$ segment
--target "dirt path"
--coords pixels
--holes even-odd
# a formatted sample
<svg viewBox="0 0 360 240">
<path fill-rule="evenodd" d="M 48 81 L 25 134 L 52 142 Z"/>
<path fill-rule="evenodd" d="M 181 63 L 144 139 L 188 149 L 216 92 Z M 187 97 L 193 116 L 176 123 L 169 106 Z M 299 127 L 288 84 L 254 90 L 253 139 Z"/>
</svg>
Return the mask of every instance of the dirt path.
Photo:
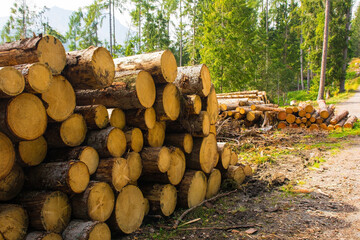
<svg viewBox="0 0 360 240">
<path fill-rule="evenodd" d="M 349 113 L 352 115 L 356 115 L 359 119 L 360 117 L 360 87 L 356 92 L 354 96 L 348 99 L 347 101 L 337 104 L 336 109 L 341 110 L 349 110 Z"/>
</svg>

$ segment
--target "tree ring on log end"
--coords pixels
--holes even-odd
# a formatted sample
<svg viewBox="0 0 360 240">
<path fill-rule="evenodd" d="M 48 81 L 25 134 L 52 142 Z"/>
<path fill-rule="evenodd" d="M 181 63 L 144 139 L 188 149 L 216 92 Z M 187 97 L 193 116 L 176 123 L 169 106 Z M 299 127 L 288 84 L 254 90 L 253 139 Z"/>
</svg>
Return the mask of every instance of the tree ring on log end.
<svg viewBox="0 0 360 240">
<path fill-rule="evenodd" d="M 195 96 L 193 101 L 194 103 L 193 108 L 194 106 L 194 112 L 195 114 L 199 114 L 201 112 L 202 106 L 202 102 L 200 96 L 196 95 Z"/>
<path fill-rule="evenodd" d="M 80 145 L 84 140 L 85 139 L 87 130 L 86 123 L 83 116 L 80 114 L 76 114 L 76 113 L 72 115 L 61 124 L 60 131 L 60 135 L 62 140 L 67 146 L 71 146 L 72 147 Z"/>
<path fill-rule="evenodd" d="M 80 193 L 84 191 L 87 187 L 90 179 L 90 176 L 88 168 L 85 163 L 84 163 L 80 161 L 75 161 L 77 162 L 72 162 L 71 165 L 70 169 L 68 171 L 68 175 L 67 182 L 71 190 L 75 193 Z"/>
<path fill-rule="evenodd" d="M 85 163 L 87 166 L 89 170 L 89 174 L 91 175 L 91 174 L 95 173 L 99 163 L 99 157 L 98 153 L 93 147 L 87 146 L 81 153 L 79 157 L 79 159 L 80 161 Z"/>
<path fill-rule="evenodd" d="M 162 55 L 161 58 L 161 70 L 162 74 L 166 81 L 170 83 L 174 82 L 177 76 L 177 65 L 176 60 L 172 52 L 168 50 L 165 50 Z"/>
<path fill-rule="evenodd" d="M 34 63 L 29 69 L 28 75 L 27 79 L 31 89 L 38 93 L 42 93 L 47 91 L 49 89 L 53 79 L 51 70 L 48 66 L 40 63 Z"/>
<path fill-rule="evenodd" d="M 216 195 L 218 192 L 220 188 L 221 184 L 221 172 L 217 169 L 213 169 L 213 170 L 210 175 L 208 179 L 207 185 L 206 198 L 207 199 L 208 199 Z"/>
<path fill-rule="evenodd" d="M 109 51 L 106 49 L 102 47 L 97 47 L 97 48 L 94 52 L 91 60 L 94 77 L 98 85 L 105 87 L 109 86 L 113 83 L 115 74 L 115 65 Z"/>
<path fill-rule="evenodd" d="M 167 84 L 163 92 L 163 97 L 162 101 L 165 113 L 170 120 L 175 120 L 178 118 L 180 111 L 180 94 L 178 88 L 173 84 L 168 83 L 170 84 Z"/>
<path fill-rule="evenodd" d="M 114 207 L 115 201 L 115 197 L 113 191 L 110 186 L 110 185 L 104 182 L 96 182 L 92 187 L 89 194 L 87 207 L 88 209 L 88 214 L 91 219 L 95 221 L 99 221 L 103 222 L 105 221 L 110 217 Z"/>
<path fill-rule="evenodd" d="M 216 95 L 215 88 L 212 88 L 208 96 L 207 97 L 207 112 L 209 113 L 210 121 L 211 124 L 216 124 L 217 119 L 218 115 L 218 103 Z"/>
<path fill-rule="evenodd" d="M 23 141 L 19 142 L 18 151 L 22 162 L 27 166 L 35 166 L 39 164 L 45 159 L 47 152 L 47 143 L 44 137 L 42 136 L 34 140 L 28 141 Z"/>
<path fill-rule="evenodd" d="M 217 143 L 216 138 L 214 134 L 209 134 L 207 137 L 203 138 L 203 139 L 200 150 L 200 156 L 199 154 L 200 160 L 200 165 L 202 170 L 206 173 L 210 173 L 213 168 L 218 156 L 217 149 Z"/>
<path fill-rule="evenodd" d="M 204 96 L 208 96 L 210 92 L 211 88 L 211 77 L 210 72 L 208 68 L 205 64 L 203 64 L 200 71 L 201 79 L 202 79 L 202 83 L 203 87 L 202 92 L 204 95 Z"/>
<path fill-rule="evenodd" d="M 137 181 L 139 178 L 142 172 L 142 160 L 139 153 L 135 152 L 131 152 L 127 154 L 127 163 L 129 170 L 129 179 L 132 181 Z"/>
<path fill-rule="evenodd" d="M 174 148 L 176 149 L 171 152 L 171 158 L 170 167 L 167 173 L 168 178 L 171 184 L 176 185 L 180 183 L 184 175 L 186 167 L 186 161 L 184 153 L 178 148 Z"/>
<path fill-rule="evenodd" d="M 154 128 L 150 129 L 148 129 L 148 133 L 147 140 L 150 146 L 155 147 L 159 147 L 163 145 L 165 138 L 165 129 L 166 127 L 165 122 L 156 122 Z"/>
<path fill-rule="evenodd" d="M 156 96 L 156 90 L 154 81 L 152 77 L 149 72 L 144 71 L 140 71 L 136 79 L 136 93 L 139 100 L 142 106 L 146 108 L 153 106 Z"/>
<path fill-rule="evenodd" d="M 11 100 L 7 107 L 7 124 L 13 134 L 18 137 L 25 140 L 33 140 L 40 137 L 45 132 L 47 125 L 47 117 L 45 109 L 42 102 L 39 98 L 32 94 L 24 93 L 19 95 Z"/>
<path fill-rule="evenodd" d="M 159 153 L 158 160 L 158 168 L 160 172 L 164 173 L 168 171 L 170 167 L 171 161 L 171 153 L 168 147 L 162 147 Z"/>
<path fill-rule="evenodd" d="M 177 192 L 176 188 L 172 185 L 171 184 L 167 184 L 162 188 L 160 198 L 160 202 L 161 212 L 166 216 L 170 216 L 174 211 L 176 206 L 177 200 Z"/>
<path fill-rule="evenodd" d="M 189 154 L 190 153 L 192 152 L 193 146 L 193 137 L 190 135 L 192 134 L 186 133 L 184 137 L 183 147 L 185 152 Z"/>
<path fill-rule="evenodd" d="M 223 168 L 226 169 L 227 169 L 232 159 L 232 153 L 233 153 L 229 144 L 227 143 L 226 143 L 221 153 L 221 163 Z"/>
<path fill-rule="evenodd" d="M 204 200 L 206 195 L 207 185 L 207 180 L 205 174 L 201 171 L 197 171 L 194 175 L 191 181 L 190 186 L 188 192 L 187 203 L 188 201 L 188 207 L 190 208 L 198 204 Z"/>
<path fill-rule="evenodd" d="M 232 150 L 231 155 L 230 165 L 236 165 L 238 162 L 238 155 L 234 150 L 233 152 Z"/>
<path fill-rule="evenodd" d="M 117 128 L 122 129 L 125 127 L 126 123 L 126 119 L 125 114 L 122 109 L 116 108 L 114 108 L 111 113 L 110 118 L 110 125 Z"/>
<path fill-rule="evenodd" d="M 95 110 L 95 120 L 96 126 L 100 129 L 104 128 L 108 125 L 109 121 L 108 111 L 107 111 L 106 107 L 102 105 L 98 105 Z"/>
<path fill-rule="evenodd" d="M 117 158 L 113 166 L 112 173 L 112 183 L 115 189 L 115 190 L 119 191 L 125 186 L 129 183 L 129 168 L 127 162 L 127 160 L 123 158 Z"/>
<path fill-rule="evenodd" d="M 9 174 L 12 169 L 15 162 L 15 151 L 12 143 L 10 139 L 4 134 L 0 132 L 0 154 L 1 158 L 0 165 L 0 179 L 4 178 Z"/>
<path fill-rule="evenodd" d="M 208 113 L 209 112 L 203 111 L 199 114 L 201 114 L 202 120 L 202 132 L 204 136 L 208 136 L 210 132 L 210 118 Z"/>
<path fill-rule="evenodd" d="M 110 240 L 111 238 L 111 232 L 107 224 L 105 223 L 99 223 L 95 225 L 89 234 L 89 236 L 88 240 Z"/>
<path fill-rule="evenodd" d="M 4 92 L 6 95 L 11 96 L 15 96 L 19 94 L 24 90 L 25 86 L 25 82 L 24 78 L 20 72 L 16 69 L 12 67 L 3 67 L 1 68 L 0 69 L 0 91 Z"/>
<path fill-rule="evenodd" d="M 44 64 L 48 66 L 54 74 L 60 74 L 63 69 L 64 69 L 66 62 L 66 55 L 65 50 L 61 42 L 53 36 L 48 35 L 44 37 L 38 42 L 37 50 L 37 54 L 39 59 L 39 62 Z"/>
<path fill-rule="evenodd" d="M 145 125 L 146 125 L 148 129 L 150 129 L 154 128 L 156 121 L 156 113 L 154 109 L 155 108 L 150 107 L 145 110 Z"/>
<path fill-rule="evenodd" d="M 119 157 L 123 155 L 126 149 L 126 139 L 125 135 L 123 131 L 117 128 L 113 128 L 115 129 L 112 129 L 108 136 L 107 143 L 107 148 L 112 157 Z"/>
<path fill-rule="evenodd" d="M 143 136 L 142 131 L 138 128 L 134 128 L 133 130 L 132 128 L 131 139 L 131 149 L 135 152 L 140 152 L 142 150 L 143 146 Z"/>
</svg>

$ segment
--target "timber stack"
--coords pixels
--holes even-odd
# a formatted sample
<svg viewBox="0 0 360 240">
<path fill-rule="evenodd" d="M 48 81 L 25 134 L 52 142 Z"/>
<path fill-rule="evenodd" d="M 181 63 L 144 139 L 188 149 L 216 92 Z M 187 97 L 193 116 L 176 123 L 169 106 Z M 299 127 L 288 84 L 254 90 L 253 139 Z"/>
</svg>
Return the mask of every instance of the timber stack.
<svg viewBox="0 0 360 240">
<path fill-rule="evenodd" d="M 98 239 L 105 240 L 118 233 L 130 234 L 138 229 L 147 213 L 168 216 L 172 214 L 177 206 L 191 207 L 216 194 L 219 190 L 222 178 L 230 178 L 241 184 L 246 175 L 251 175 L 251 168 L 238 164 L 238 156 L 226 142 L 217 142 L 215 125 L 218 115 L 217 97 L 206 65 L 178 68 L 173 54 L 168 50 L 114 59 L 105 48 L 95 47 L 66 53 L 60 41 L 51 36 L 41 36 L 0 45 L 0 154 L 2 158 L 0 162 L 0 239 Z"/>
</svg>

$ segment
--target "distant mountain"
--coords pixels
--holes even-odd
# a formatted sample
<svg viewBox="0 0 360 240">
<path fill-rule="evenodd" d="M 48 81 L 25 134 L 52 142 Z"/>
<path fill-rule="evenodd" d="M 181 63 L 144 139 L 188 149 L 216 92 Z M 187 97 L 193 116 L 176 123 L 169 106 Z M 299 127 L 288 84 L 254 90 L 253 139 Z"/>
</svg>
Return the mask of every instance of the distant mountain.
<svg viewBox="0 0 360 240">
<path fill-rule="evenodd" d="M 60 33 L 65 34 L 68 30 L 68 26 L 69 18 L 73 11 L 64 9 L 54 6 L 45 13 L 45 17 L 48 21 L 50 26 Z M 115 22 L 116 32 L 115 31 L 117 43 L 123 44 L 124 43 L 129 32 L 129 28 L 121 24 L 116 18 Z M 103 21 L 102 27 L 98 30 L 98 35 L 101 41 L 107 40 L 109 43 L 109 17 L 110 16 L 106 15 Z M 0 17 L 0 31 L 7 21 L 8 17 Z"/>
</svg>

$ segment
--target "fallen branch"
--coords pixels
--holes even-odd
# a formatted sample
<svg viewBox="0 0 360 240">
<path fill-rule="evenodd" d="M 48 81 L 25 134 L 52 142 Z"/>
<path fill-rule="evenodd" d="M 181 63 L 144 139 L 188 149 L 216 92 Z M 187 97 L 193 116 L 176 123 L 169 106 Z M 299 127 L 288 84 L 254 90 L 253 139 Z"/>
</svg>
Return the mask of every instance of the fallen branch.
<svg viewBox="0 0 360 240">
<path fill-rule="evenodd" d="M 197 230 L 226 230 L 240 228 L 248 228 L 258 226 L 260 225 L 252 224 L 244 224 L 246 225 L 242 225 L 226 226 L 222 227 L 218 226 L 210 227 L 203 227 L 195 228 L 197 227 L 191 228 L 179 228 L 178 230 L 184 231 Z"/>
<path fill-rule="evenodd" d="M 218 198 L 226 196 L 231 194 L 237 192 L 237 189 L 232 191 L 220 194 L 217 195 L 209 199 L 205 200 L 198 204 L 188 209 L 183 213 L 182 214 L 175 222 L 175 223 L 172 228 L 176 230 L 181 220 L 190 212 L 200 206 L 207 202 L 209 202 L 218 199 Z"/>
</svg>

